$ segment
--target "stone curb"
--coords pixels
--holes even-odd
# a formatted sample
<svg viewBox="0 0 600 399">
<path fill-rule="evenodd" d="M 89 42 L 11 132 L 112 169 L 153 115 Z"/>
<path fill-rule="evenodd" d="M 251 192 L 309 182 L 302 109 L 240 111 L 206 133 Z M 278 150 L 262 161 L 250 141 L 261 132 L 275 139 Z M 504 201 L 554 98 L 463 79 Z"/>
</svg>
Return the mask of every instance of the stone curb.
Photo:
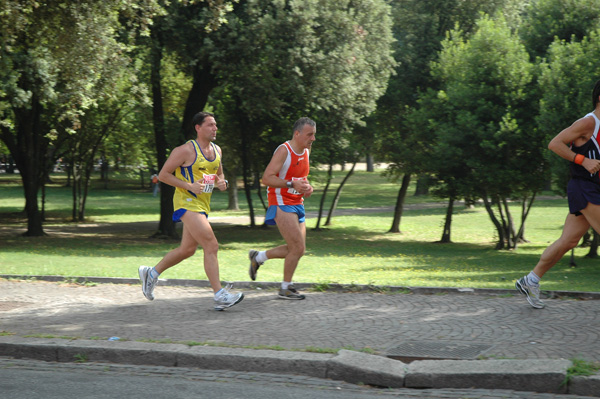
<svg viewBox="0 0 600 399">
<path fill-rule="evenodd" d="M 565 359 L 523 360 L 515 360 L 498 359 L 494 360 L 444 360 L 436 361 L 428 360 L 412 362 L 409 366 L 405 382 L 406 388 L 468 388 L 477 383 L 477 388 L 492 389 L 516 389 L 524 391 L 556 393 L 567 393 L 567 385 L 563 384 L 568 368 L 572 365 L 571 361 Z"/>
<path fill-rule="evenodd" d="M 426 295 L 441 294 L 457 294 L 466 295 L 470 294 L 487 295 L 518 295 L 515 289 L 469 288 L 443 287 L 414 287 L 337 284 L 294 283 L 298 289 L 317 289 L 322 291 L 343 292 L 357 292 L 400 293 Z M 139 284 L 139 278 L 82 277 L 74 276 L 12 275 L 6 275 L 0 274 L 0 278 L 7 279 L 32 280 L 55 282 L 95 283 L 102 284 Z M 542 297 L 549 298 L 571 298 L 585 300 L 600 300 L 600 292 L 558 291 L 542 291 Z M 211 286 L 207 280 L 177 279 L 159 279 L 159 285 L 207 288 Z M 255 289 L 276 289 L 280 288 L 280 282 L 259 282 L 237 281 L 232 282 L 236 288 Z"/>
<path fill-rule="evenodd" d="M 569 393 L 583 396 L 600 397 L 600 375 L 596 374 L 597 375 L 588 376 L 584 377 L 578 376 L 572 378 L 569 384 Z"/>
<path fill-rule="evenodd" d="M 573 377 L 568 385 L 563 384 L 572 361 L 563 359 L 529 360 L 468 360 L 415 361 L 409 364 L 379 356 L 342 349 L 336 354 L 202 346 L 190 346 L 182 344 L 160 344 L 126 341 L 102 341 L 24 338 L 13 336 L 0 336 L 0 356 L 59 362 L 91 361 L 125 364 L 192 368 L 303 375 L 320 378 L 328 378 L 356 384 L 363 384 L 394 388 L 422 388 L 441 389 L 450 388 L 503 389 L 547 393 L 564 393 L 596 397 L 600 397 L 600 375 L 585 377 Z"/>
</svg>

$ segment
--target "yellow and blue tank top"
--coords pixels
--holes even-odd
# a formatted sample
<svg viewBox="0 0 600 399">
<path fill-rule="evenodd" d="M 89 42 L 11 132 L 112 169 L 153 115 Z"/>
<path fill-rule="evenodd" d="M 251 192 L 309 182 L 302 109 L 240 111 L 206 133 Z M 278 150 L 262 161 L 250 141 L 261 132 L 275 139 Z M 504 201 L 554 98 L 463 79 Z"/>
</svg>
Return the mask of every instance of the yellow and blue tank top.
<svg viewBox="0 0 600 399">
<path fill-rule="evenodd" d="M 194 161 L 191 165 L 184 167 L 180 167 L 175 170 L 175 176 L 180 179 L 192 183 L 204 179 L 204 175 L 213 175 L 217 173 L 221 162 L 221 157 L 214 143 L 210 143 L 212 144 L 215 156 L 212 160 L 206 158 L 196 140 L 189 140 L 192 144 L 196 153 L 196 157 Z M 204 192 L 200 194 L 196 194 L 188 190 L 182 188 L 176 187 L 173 199 L 175 213 L 181 215 L 183 209 L 196 212 L 203 212 L 207 214 L 210 212 L 210 201 L 212 192 Z"/>
</svg>

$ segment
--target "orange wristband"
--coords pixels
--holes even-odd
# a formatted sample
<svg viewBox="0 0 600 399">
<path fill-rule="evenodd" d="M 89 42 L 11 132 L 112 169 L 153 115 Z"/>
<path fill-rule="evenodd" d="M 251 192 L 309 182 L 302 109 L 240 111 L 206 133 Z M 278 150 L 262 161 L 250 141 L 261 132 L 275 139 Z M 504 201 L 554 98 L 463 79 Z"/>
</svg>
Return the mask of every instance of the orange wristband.
<svg viewBox="0 0 600 399">
<path fill-rule="evenodd" d="M 574 163 L 579 165 L 583 165 L 582 164 L 585 158 L 585 156 L 581 154 L 577 154 L 574 158 Z"/>
</svg>

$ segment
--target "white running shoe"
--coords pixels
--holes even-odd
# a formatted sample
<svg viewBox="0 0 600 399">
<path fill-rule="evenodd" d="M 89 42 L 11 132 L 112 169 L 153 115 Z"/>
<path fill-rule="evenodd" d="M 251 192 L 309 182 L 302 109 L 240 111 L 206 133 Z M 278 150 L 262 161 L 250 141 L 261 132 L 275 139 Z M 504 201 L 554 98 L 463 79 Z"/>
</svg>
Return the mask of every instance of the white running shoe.
<svg viewBox="0 0 600 399">
<path fill-rule="evenodd" d="M 539 296 L 540 294 L 540 290 L 539 285 L 528 284 L 526 276 L 517 280 L 515 284 L 516 289 L 526 296 L 529 303 L 532 307 L 539 309 L 544 308 L 545 306 L 544 302 L 540 300 Z"/>
<path fill-rule="evenodd" d="M 234 286 L 232 284 L 228 284 L 227 286 L 220 291 L 219 295 L 214 298 L 215 303 L 213 308 L 218 311 L 221 311 L 225 309 L 235 305 L 243 300 L 244 296 L 242 292 L 234 294 L 228 291 Z"/>
<path fill-rule="evenodd" d="M 152 268 L 145 266 L 140 266 L 138 270 L 140 279 L 142 283 L 142 291 L 145 297 L 149 300 L 153 300 L 154 298 L 153 292 L 154 288 L 158 281 L 158 278 L 152 278 L 149 273 Z"/>
</svg>

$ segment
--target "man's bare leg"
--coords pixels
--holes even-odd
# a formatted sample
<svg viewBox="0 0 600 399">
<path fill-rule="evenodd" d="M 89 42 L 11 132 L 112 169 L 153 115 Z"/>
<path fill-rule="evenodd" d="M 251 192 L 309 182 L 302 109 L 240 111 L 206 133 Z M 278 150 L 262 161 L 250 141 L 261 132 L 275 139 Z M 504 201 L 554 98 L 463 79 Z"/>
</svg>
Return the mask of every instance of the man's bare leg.
<svg viewBox="0 0 600 399">
<path fill-rule="evenodd" d="M 568 213 L 560 238 L 545 249 L 541 256 L 539 261 L 532 271 L 540 278 L 557 263 L 561 260 L 564 255 L 570 250 L 576 247 L 583 235 L 589 230 L 590 224 L 585 216 L 577 216 Z"/>
<path fill-rule="evenodd" d="M 145 266 L 140 266 L 138 270 L 142 284 L 142 290 L 145 297 L 150 300 L 154 299 L 153 291 L 158 281 L 159 275 L 169 268 L 192 256 L 196 251 L 199 244 L 193 237 L 188 228 L 184 225 L 182 237 L 180 245 L 176 248 L 168 252 L 158 263 L 154 268 L 152 268 Z"/>
<path fill-rule="evenodd" d="M 184 231 L 187 230 L 194 241 L 203 248 L 204 258 L 204 269 L 213 290 L 216 294 L 222 287 L 220 281 L 218 259 L 217 255 L 219 245 L 211 226 L 204 214 L 190 212 L 186 212 L 182 218 L 184 225 Z"/>
<path fill-rule="evenodd" d="M 568 251 L 576 246 L 581 238 L 585 233 L 589 229 L 590 225 L 585 217 L 572 214 L 568 214 L 560 238 L 544 250 L 537 264 L 529 274 L 519 279 L 515 283 L 516 289 L 527 297 L 527 300 L 532 307 L 540 309 L 545 306 L 544 302 L 540 300 L 540 288 L 539 284 L 541 277 L 557 263 L 564 255 Z"/>
<path fill-rule="evenodd" d="M 286 242 L 283 279 L 284 282 L 291 282 L 295 271 L 298 265 L 300 258 L 305 254 L 305 246 L 306 228 L 305 223 L 299 223 L 297 214 L 285 212 L 278 208 L 275 220 L 278 228 L 282 236 Z M 278 250 L 282 255 L 284 251 L 279 247 L 274 250 Z M 269 256 L 269 250 L 266 255 Z"/>
</svg>

